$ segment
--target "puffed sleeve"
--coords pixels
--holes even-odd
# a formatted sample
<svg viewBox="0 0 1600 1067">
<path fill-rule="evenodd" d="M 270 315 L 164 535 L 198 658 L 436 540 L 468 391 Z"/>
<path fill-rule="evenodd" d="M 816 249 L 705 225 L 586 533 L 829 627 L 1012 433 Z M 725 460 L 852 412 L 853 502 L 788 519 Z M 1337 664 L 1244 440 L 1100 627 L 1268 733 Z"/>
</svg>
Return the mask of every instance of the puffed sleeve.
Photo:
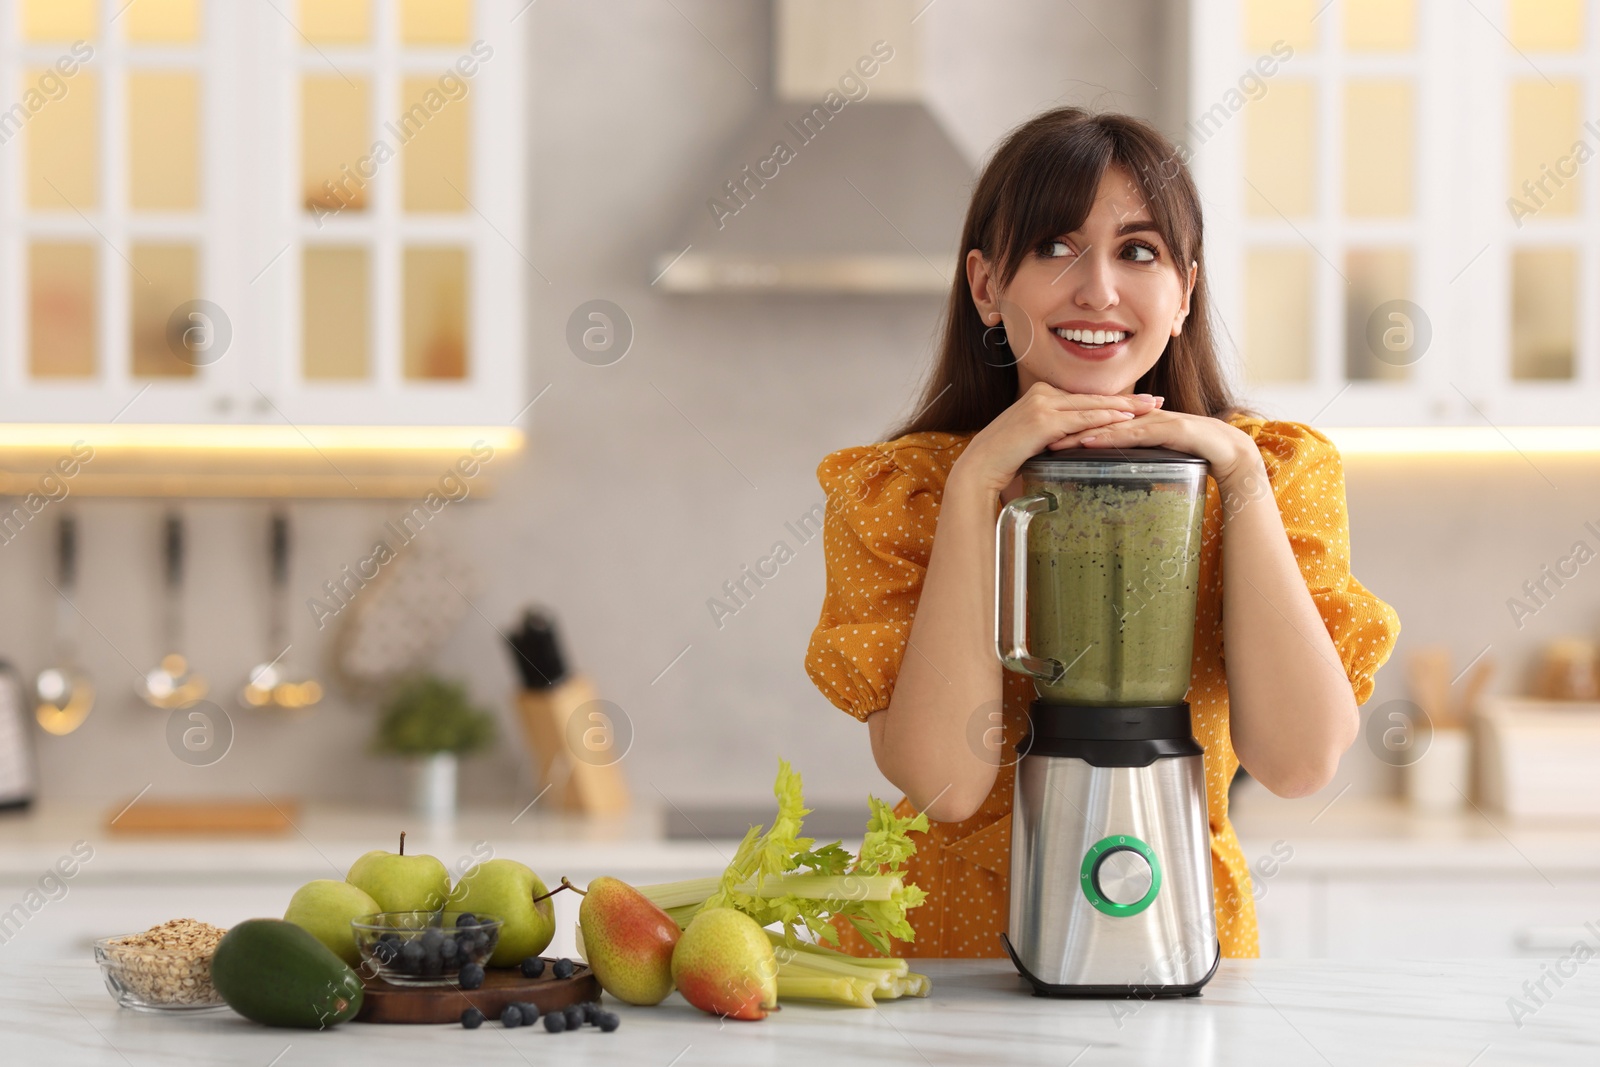
<svg viewBox="0 0 1600 1067">
<path fill-rule="evenodd" d="M 1375 672 L 1388 660 L 1399 635 L 1400 622 L 1393 608 L 1366 589 L 1352 574 L 1348 516 L 1342 462 L 1337 449 L 1325 435 L 1302 423 L 1248 419 L 1237 424 L 1253 438 L 1262 456 L 1286 533 L 1307 586 L 1338 652 L 1358 704 L 1364 703 L 1373 692 Z"/>
<path fill-rule="evenodd" d="M 828 497 L 823 525 L 826 583 L 820 616 L 809 643 L 805 663 L 808 676 L 833 705 L 861 720 L 888 706 L 905 648 L 933 542 L 945 477 L 964 440 L 947 434 L 922 434 L 888 443 L 845 449 L 825 457 L 816 473 Z"/>
</svg>

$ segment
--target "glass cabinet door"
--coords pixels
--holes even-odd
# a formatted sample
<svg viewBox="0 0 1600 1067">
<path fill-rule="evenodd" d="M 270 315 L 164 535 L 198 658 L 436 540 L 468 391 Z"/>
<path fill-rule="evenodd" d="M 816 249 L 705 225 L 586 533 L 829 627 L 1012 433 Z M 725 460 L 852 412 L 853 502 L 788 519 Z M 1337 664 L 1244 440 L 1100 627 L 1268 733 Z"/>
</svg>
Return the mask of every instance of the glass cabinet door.
<svg viewBox="0 0 1600 1067">
<path fill-rule="evenodd" d="M 1280 417 L 1342 425 L 1594 425 L 1600 417 L 1600 301 L 1586 299 L 1600 284 L 1600 0 L 1511 0 L 1466 4 L 1442 0 L 1202 0 L 1191 23 L 1191 59 L 1197 71 L 1184 141 L 1205 202 L 1215 304 L 1239 353 L 1238 385 L 1259 404 Z"/>
<path fill-rule="evenodd" d="M 518 29 L 507 4 L 482 0 L 402 0 L 300 0 L 297 24 L 276 27 L 271 99 L 264 104 L 278 116 L 281 181 L 257 238 L 261 257 L 280 257 L 261 281 L 276 316 L 270 327 L 275 348 L 295 354 L 277 365 L 271 394 L 287 418 L 336 423 L 363 409 L 400 423 L 509 422 L 521 406 L 521 281 L 524 263 L 522 163 L 496 147 L 497 131 L 521 111 L 515 87 Z"/>
<path fill-rule="evenodd" d="M 0 6 L 0 83 L 20 105 L 0 114 L 0 228 L 0 420 L 19 422 L 301 422 L 340 424 L 490 424 L 510 420 L 522 406 L 524 230 L 520 43 L 529 23 L 514 21 L 510 0 L 296 0 L 249 4 L 223 0 L 19 0 Z"/>
</svg>

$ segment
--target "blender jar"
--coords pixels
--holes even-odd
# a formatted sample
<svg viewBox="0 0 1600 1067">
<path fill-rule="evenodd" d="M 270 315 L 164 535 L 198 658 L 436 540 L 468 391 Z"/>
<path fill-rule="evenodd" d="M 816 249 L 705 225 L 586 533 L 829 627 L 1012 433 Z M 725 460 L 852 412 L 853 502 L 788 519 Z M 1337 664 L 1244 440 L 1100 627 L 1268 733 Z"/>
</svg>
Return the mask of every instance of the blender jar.
<svg viewBox="0 0 1600 1067">
<path fill-rule="evenodd" d="M 1189 686 L 1207 472 L 1204 459 L 1165 449 L 1073 449 L 1035 455 L 1020 468 L 1024 493 L 1003 507 L 997 525 L 997 645 L 1005 667 L 1032 677 L 1041 701 L 1113 708 L 1181 704 Z"/>
</svg>

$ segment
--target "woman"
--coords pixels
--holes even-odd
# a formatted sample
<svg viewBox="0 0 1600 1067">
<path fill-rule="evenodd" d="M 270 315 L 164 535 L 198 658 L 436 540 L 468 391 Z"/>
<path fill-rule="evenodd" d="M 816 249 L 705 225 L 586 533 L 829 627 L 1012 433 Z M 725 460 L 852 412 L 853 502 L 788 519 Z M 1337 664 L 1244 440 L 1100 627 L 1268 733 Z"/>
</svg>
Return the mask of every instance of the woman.
<svg viewBox="0 0 1600 1067">
<path fill-rule="evenodd" d="M 1351 576 L 1341 461 L 1327 438 L 1304 424 L 1257 418 L 1229 397 L 1208 322 L 1200 198 L 1176 150 L 1157 130 L 1132 117 L 1063 108 L 1042 114 L 1012 132 L 994 154 L 975 187 L 962 235 L 963 262 L 949 299 L 940 352 L 917 413 L 884 443 L 834 452 L 817 469 L 829 499 L 824 529 L 828 589 L 805 663 L 810 677 L 835 705 L 867 723 L 876 764 L 906 795 L 898 814 L 926 811 L 931 821 L 907 874 L 929 897 L 910 917 L 917 940 L 892 946 L 900 955 L 1000 957 L 1007 921 L 1013 762 L 1033 689 L 1030 678 L 1001 669 L 993 632 L 995 521 L 1001 504 L 1020 494 L 1019 466 L 1042 451 L 1077 447 L 1164 447 L 1203 457 L 1210 466 L 1189 701 L 1205 764 L 1217 926 L 1224 956 L 1258 955 L 1250 876 L 1227 813 L 1227 788 L 1240 765 L 1275 794 L 1302 797 L 1325 786 L 1360 728 L 1358 711 L 1399 633 L 1398 617 Z M 997 705 L 1005 739 L 998 747 L 982 742 Z M 853 931 L 840 931 L 847 952 L 873 954 Z"/>
</svg>

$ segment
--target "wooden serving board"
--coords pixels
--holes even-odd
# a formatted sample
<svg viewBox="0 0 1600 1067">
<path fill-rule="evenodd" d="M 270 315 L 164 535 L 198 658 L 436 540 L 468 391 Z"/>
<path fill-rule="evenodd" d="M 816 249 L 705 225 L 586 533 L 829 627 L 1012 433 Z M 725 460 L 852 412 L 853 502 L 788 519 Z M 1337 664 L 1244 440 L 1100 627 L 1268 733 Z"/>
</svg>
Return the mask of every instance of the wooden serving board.
<svg viewBox="0 0 1600 1067">
<path fill-rule="evenodd" d="M 546 970 L 540 978 L 525 978 L 518 968 L 486 968 L 485 981 L 478 990 L 464 990 L 454 986 L 397 986 L 377 977 L 364 978 L 364 1004 L 354 1019 L 371 1023 L 415 1024 L 458 1023 L 465 1008 L 476 1006 L 488 1020 L 496 1020 L 504 1007 L 513 1002 L 528 1002 L 538 1007 L 541 1013 L 600 998 L 601 988 L 589 967 L 574 959 L 574 975 L 567 979 L 555 979 L 550 971 L 553 960 L 546 959 Z"/>
</svg>

